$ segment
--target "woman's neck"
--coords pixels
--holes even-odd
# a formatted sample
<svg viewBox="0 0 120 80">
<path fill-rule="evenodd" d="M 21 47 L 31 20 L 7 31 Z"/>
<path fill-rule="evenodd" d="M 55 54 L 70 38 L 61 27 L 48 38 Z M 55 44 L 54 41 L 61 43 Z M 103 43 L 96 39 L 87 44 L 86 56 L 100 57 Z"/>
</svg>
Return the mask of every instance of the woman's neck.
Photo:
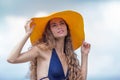
<svg viewBox="0 0 120 80">
<path fill-rule="evenodd" d="M 63 55 L 64 51 L 64 39 L 58 39 L 60 40 L 56 40 L 56 43 L 55 48 L 58 53 L 62 53 Z"/>
</svg>

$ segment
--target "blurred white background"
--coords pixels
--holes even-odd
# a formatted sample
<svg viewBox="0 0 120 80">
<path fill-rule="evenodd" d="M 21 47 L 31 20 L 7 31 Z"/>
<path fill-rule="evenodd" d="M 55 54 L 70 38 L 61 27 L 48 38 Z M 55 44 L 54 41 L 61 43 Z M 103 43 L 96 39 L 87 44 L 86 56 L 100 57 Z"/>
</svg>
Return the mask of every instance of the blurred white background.
<svg viewBox="0 0 120 80">
<path fill-rule="evenodd" d="M 0 0 L 0 80 L 26 80 L 29 72 L 29 61 L 28 63 L 16 64 L 11 64 L 6 61 L 7 58 L 9 54 L 12 49 L 21 39 L 25 33 L 24 28 L 25 23 L 31 18 L 33 17 L 37 17 L 44 16 L 52 12 L 58 11 L 69 10 L 73 10 L 78 12 L 81 13 L 84 19 L 84 20 L 86 39 L 87 42 L 91 43 L 91 50 L 89 55 L 88 70 L 88 80 L 120 80 L 120 64 L 119 60 L 120 56 L 120 48 L 119 50 L 120 42 L 120 21 L 120 1 L 118 0 L 48 0 L 50 1 L 44 0 Z M 25 51 L 31 46 L 30 41 L 28 41 L 23 49 L 23 51 Z M 76 52 L 78 54 L 79 60 L 80 58 L 79 48 Z"/>
</svg>

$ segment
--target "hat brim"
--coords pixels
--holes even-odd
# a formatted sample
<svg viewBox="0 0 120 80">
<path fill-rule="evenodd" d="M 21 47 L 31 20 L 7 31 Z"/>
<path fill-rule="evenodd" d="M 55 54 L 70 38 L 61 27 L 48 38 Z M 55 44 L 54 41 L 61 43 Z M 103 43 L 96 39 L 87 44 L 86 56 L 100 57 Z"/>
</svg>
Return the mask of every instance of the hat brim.
<svg viewBox="0 0 120 80">
<path fill-rule="evenodd" d="M 85 39 L 84 26 L 83 19 L 81 15 L 81 14 L 78 13 L 74 11 L 69 10 L 65 11 L 54 13 L 48 16 L 44 17 L 42 17 L 32 18 L 32 23 L 36 24 L 35 25 L 34 29 L 30 37 L 30 40 L 33 45 L 37 40 L 41 38 L 47 23 L 48 23 L 48 21 L 54 18 L 59 17 L 65 20 L 69 27 L 72 41 L 72 43 L 74 50 L 78 48 L 82 45 L 83 40 Z"/>
</svg>

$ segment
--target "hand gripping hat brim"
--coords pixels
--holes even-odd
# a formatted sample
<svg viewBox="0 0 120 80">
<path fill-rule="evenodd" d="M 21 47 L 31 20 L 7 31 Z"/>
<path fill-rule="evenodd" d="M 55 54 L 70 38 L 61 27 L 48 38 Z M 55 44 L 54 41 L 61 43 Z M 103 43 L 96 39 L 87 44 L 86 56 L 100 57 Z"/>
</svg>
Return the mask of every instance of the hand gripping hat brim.
<svg viewBox="0 0 120 80">
<path fill-rule="evenodd" d="M 67 11 L 64 11 L 53 13 L 47 16 L 43 17 L 38 17 L 30 19 L 33 21 L 31 22 L 35 24 L 35 26 L 33 32 L 31 33 L 30 40 L 32 44 L 33 45 L 37 40 L 41 38 L 47 23 L 48 23 L 49 20 L 55 18 L 59 18 L 57 17 L 64 19 L 68 25 L 69 26 L 72 42 L 72 43 L 74 50 L 80 47 L 81 46 L 83 41 L 84 41 L 85 37 L 84 30 L 84 26 L 83 19 L 80 13 L 73 11 L 69 10 L 65 10 Z"/>
</svg>

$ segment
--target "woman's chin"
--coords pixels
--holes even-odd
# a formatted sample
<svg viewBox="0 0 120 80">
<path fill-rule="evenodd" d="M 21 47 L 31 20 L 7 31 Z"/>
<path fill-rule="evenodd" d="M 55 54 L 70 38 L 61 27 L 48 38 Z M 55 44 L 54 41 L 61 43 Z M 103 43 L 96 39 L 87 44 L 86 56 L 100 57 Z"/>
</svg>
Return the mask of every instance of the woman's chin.
<svg viewBox="0 0 120 80">
<path fill-rule="evenodd" d="M 60 36 L 54 37 L 57 39 L 64 39 L 65 38 L 65 34 L 64 36 Z"/>
</svg>

